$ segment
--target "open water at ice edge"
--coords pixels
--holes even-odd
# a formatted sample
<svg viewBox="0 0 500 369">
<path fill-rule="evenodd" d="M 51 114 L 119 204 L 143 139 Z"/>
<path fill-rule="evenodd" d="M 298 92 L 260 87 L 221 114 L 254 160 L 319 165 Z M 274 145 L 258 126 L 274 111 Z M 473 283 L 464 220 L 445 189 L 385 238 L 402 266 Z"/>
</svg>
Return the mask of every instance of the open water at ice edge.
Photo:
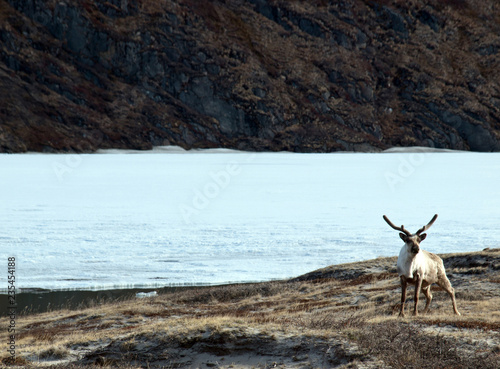
<svg viewBox="0 0 500 369">
<path fill-rule="evenodd" d="M 94 290 L 134 288 L 158 288 L 166 286 L 232 283 L 290 278 L 328 265 L 397 255 L 402 244 L 397 234 L 381 219 L 384 213 L 395 223 L 414 231 L 428 222 L 436 212 L 439 216 L 422 245 L 425 250 L 438 253 L 475 251 L 490 247 L 500 247 L 500 153 L 426 152 L 379 154 L 305 154 L 281 153 L 203 152 L 187 153 L 169 150 L 131 155 L 121 153 L 80 155 L 22 154 L 0 156 L 0 260 L 5 266 L 1 279 L 0 292 L 7 289 L 7 257 L 16 257 L 16 284 L 19 289 L 39 288 L 53 290 Z"/>
</svg>

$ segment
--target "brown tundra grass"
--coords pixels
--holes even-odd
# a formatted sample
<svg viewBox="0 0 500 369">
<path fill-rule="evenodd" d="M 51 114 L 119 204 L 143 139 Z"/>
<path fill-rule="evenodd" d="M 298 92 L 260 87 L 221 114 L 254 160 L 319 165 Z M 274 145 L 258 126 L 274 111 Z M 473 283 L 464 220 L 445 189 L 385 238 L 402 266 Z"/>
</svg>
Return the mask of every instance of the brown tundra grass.
<svg viewBox="0 0 500 369">
<path fill-rule="evenodd" d="M 397 291 L 400 287 L 395 267 L 396 258 L 383 258 L 362 262 L 333 266 L 287 281 L 210 287 L 163 294 L 153 298 L 108 303 L 81 310 L 58 310 L 49 313 L 21 316 L 17 320 L 17 365 L 27 368 L 51 367 L 58 368 L 255 368 L 281 367 L 340 368 L 497 368 L 500 361 L 500 248 L 473 253 L 442 255 L 448 274 L 454 285 L 462 316 L 451 315 L 447 293 L 436 288 L 431 313 L 417 317 L 398 319 L 400 303 Z M 0 359 L 6 364 L 7 320 L 0 319 Z"/>
</svg>

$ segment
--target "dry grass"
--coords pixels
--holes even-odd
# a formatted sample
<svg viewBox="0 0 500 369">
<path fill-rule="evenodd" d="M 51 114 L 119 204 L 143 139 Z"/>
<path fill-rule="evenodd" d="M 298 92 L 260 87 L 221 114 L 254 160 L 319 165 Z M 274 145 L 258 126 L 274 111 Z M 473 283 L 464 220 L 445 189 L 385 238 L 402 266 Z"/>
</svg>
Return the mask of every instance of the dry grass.
<svg viewBox="0 0 500 369">
<path fill-rule="evenodd" d="M 33 368 L 50 365 L 54 367 L 91 368 L 95 365 L 125 368 L 149 367 L 154 368 L 190 368 L 212 366 L 237 368 L 252 367 L 346 367 L 465 368 L 495 368 L 500 358 L 500 292 L 498 288 L 500 249 L 476 253 L 447 255 L 444 259 L 457 291 L 458 306 L 463 315 L 459 317 L 451 315 L 451 304 L 445 292 L 435 289 L 430 315 L 401 319 L 397 317 L 400 296 L 397 277 L 393 272 L 393 258 L 383 258 L 365 262 L 333 266 L 290 281 L 202 288 L 164 294 L 154 298 L 105 304 L 78 311 L 63 310 L 42 314 L 19 317 L 17 341 L 19 363 Z M 6 319 L 0 321 L 0 342 L 6 342 Z"/>
</svg>

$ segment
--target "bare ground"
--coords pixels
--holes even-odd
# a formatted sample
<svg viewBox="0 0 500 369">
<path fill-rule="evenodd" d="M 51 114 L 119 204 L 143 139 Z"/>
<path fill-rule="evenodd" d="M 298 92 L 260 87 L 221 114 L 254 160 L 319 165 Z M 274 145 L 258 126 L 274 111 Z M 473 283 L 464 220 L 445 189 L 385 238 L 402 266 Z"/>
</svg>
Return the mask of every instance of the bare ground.
<svg viewBox="0 0 500 369">
<path fill-rule="evenodd" d="M 332 266 L 286 281 L 202 288 L 160 295 L 156 297 L 99 305 L 79 311 L 61 310 L 48 313 L 17 317 L 16 365 L 27 368 L 53 367 L 59 368 L 384 368 L 498 368 L 500 354 L 500 249 L 488 249 L 480 252 L 442 255 L 450 280 L 455 288 L 460 316 L 453 315 L 448 294 L 433 285 L 434 298 L 429 314 L 416 317 L 398 318 L 400 289 L 395 267 L 396 258 L 383 258 L 362 262 Z M 7 364 L 7 319 L 0 319 L 0 357 Z M 409 297 L 407 309 L 414 303 Z"/>
</svg>

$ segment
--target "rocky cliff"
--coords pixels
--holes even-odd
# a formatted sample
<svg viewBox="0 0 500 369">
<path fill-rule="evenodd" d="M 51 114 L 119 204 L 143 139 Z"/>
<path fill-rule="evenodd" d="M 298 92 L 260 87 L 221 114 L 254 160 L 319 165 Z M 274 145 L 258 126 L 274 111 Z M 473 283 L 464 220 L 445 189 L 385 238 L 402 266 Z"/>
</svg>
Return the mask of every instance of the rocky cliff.
<svg viewBox="0 0 500 369">
<path fill-rule="evenodd" d="M 481 151 L 500 151 L 500 4 L 495 0 L 474 1 L 470 0 L 348 0 L 342 1 L 308 0 L 283 1 L 271 0 L 80 0 L 0 0 L 0 152 L 47 151 L 68 151 L 87 152 L 102 148 L 148 149 L 154 146 L 172 144 L 184 147 L 224 147 L 248 150 L 278 150 L 327 152 L 341 150 L 376 151 L 392 146 L 424 146 Z"/>
</svg>

